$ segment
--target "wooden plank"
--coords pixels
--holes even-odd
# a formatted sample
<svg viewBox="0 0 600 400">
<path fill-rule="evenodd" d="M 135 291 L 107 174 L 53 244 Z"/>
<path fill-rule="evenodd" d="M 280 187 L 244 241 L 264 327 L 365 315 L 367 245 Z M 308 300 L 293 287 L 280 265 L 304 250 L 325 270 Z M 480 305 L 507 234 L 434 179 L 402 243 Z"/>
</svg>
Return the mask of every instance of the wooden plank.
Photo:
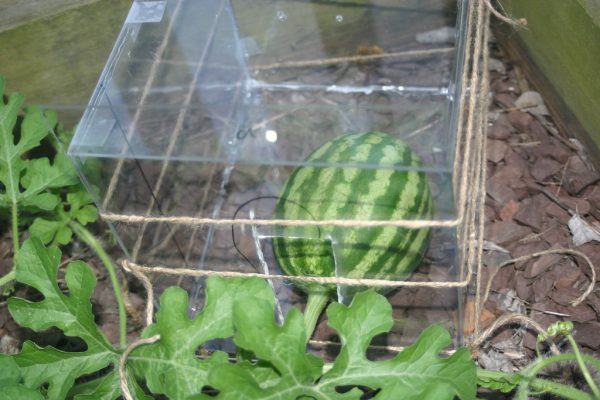
<svg viewBox="0 0 600 400">
<path fill-rule="evenodd" d="M 65 11 L 69 9 L 92 3 L 99 0 L 7 0 L 0 0 L 0 32 L 13 29 L 19 26 L 41 18 L 47 18 Z"/>
<path fill-rule="evenodd" d="M 600 8 L 597 1 L 583 0 L 576 1 L 554 0 L 501 0 L 502 5 L 511 16 L 528 19 L 528 25 L 526 29 L 511 30 L 505 27 L 503 43 L 518 50 L 533 64 L 525 69 L 530 71 L 529 77 L 536 82 L 539 90 L 545 91 L 551 107 L 564 121 L 560 121 L 568 132 L 580 132 L 579 137 L 596 155 L 596 164 L 600 165 L 600 102 Z"/>
<path fill-rule="evenodd" d="M 25 94 L 27 104 L 72 104 L 80 107 L 65 113 L 64 121 L 71 125 L 77 121 L 95 86 L 98 78 L 124 21 L 131 4 L 131 0 L 99 0 L 87 5 L 70 9 L 59 14 L 32 22 L 11 30 L 0 33 L 0 42 L 2 46 L 0 53 L 0 73 L 6 77 L 7 91 L 19 91 Z"/>
</svg>

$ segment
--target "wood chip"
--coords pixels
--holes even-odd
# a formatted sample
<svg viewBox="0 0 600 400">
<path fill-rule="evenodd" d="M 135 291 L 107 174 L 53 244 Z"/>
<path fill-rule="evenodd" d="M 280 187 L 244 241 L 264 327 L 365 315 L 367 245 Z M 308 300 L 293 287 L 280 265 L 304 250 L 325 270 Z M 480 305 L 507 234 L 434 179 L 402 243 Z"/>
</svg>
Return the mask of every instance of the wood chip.
<svg viewBox="0 0 600 400">
<path fill-rule="evenodd" d="M 513 110 L 508 113 L 508 118 L 512 126 L 519 132 L 530 132 L 529 125 L 535 119 L 530 115 L 522 111 L 517 110 Z"/>
<path fill-rule="evenodd" d="M 552 289 L 554 280 L 551 274 L 542 274 L 534 280 L 532 285 L 534 296 L 534 301 L 538 302 L 544 300 L 548 295 Z"/>
<path fill-rule="evenodd" d="M 599 181 L 600 181 L 600 176 L 598 173 L 590 171 L 580 172 L 567 168 L 563 177 L 563 184 L 568 193 L 572 195 L 577 195 L 586 188 L 591 185 Z"/>
<path fill-rule="evenodd" d="M 556 161 L 547 157 L 543 157 L 545 158 L 540 158 L 536 161 L 531 169 L 531 174 L 536 180 L 540 181 L 544 181 L 558 172 L 563 168 L 563 165 Z"/>
<path fill-rule="evenodd" d="M 466 303 L 464 310 L 464 325 L 463 330 L 466 335 L 472 334 L 475 330 L 475 320 L 476 316 L 475 311 L 475 303 L 472 299 Z M 484 329 L 491 325 L 491 324 L 496 318 L 494 314 L 490 311 L 485 308 L 481 309 L 481 313 L 479 321 L 480 325 L 480 329 Z"/>
<path fill-rule="evenodd" d="M 574 324 L 574 337 L 578 344 L 592 349 L 596 350 L 600 348 L 600 323 L 596 322 L 589 322 L 591 323 L 582 324 L 578 323 Z"/>
<path fill-rule="evenodd" d="M 531 227 L 538 233 L 542 227 L 544 215 L 544 205 L 548 202 L 543 195 L 537 195 L 521 201 L 519 212 L 514 215 L 515 222 L 516 221 Z"/>
<path fill-rule="evenodd" d="M 529 301 L 532 299 L 533 289 L 531 285 L 531 281 L 525 278 L 523 272 L 517 271 L 515 278 L 515 289 L 518 297 L 525 301 Z"/>
<path fill-rule="evenodd" d="M 497 140 L 487 140 L 487 159 L 492 162 L 496 164 L 503 160 L 508 148 L 507 144 L 503 141 Z"/>
<path fill-rule="evenodd" d="M 519 210 L 519 205 L 520 203 L 512 199 L 510 199 L 501 209 L 499 213 L 499 215 L 500 219 L 504 221 L 508 221 L 512 220 L 515 215 Z"/>
<path fill-rule="evenodd" d="M 550 298 L 560 305 L 566 306 L 570 306 L 573 300 L 577 299 L 581 294 L 581 290 L 576 288 L 570 287 L 558 289 L 553 290 L 550 294 Z"/>
<path fill-rule="evenodd" d="M 485 230 L 485 237 L 494 242 L 502 246 L 514 241 L 521 239 L 531 233 L 531 229 L 509 221 L 497 221 L 488 225 Z"/>
<path fill-rule="evenodd" d="M 567 288 L 572 288 L 578 280 L 583 279 L 583 274 L 576 265 L 572 262 L 566 262 L 561 265 L 560 269 L 560 273 L 554 284 L 555 289 L 560 290 Z"/>
</svg>

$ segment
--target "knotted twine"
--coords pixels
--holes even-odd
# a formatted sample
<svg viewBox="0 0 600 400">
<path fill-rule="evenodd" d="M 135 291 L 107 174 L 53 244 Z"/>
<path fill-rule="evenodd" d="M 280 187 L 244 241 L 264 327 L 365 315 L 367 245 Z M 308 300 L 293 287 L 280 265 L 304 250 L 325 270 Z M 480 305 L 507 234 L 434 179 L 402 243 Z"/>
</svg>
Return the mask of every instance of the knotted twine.
<svg viewBox="0 0 600 400">
<path fill-rule="evenodd" d="M 155 204 L 155 197 L 151 199 L 145 215 L 125 215 L 102 212 L 101 216 L 109 222 L 141 223 L 142 227 L 132 253 L 132 261 L 125 260 L 122 264 L 125 271 L 134 275 L 142 282 L 147 293 L 146 310 L 146 325 L 151 325 L 153 317 L 154 295 L 152 285 L 146 274 L 166 274 L 184 276 L 210 276 L 276 279 L 293 281 L 378 287 L 424 287 L 437 288 L 466 287 L 470 284 L 476 268 L 475 334 L 470 346 L 474 354 L 479 346 L 499 327 L 519 321 L 526 323 L 542 334 L 546 335 L 545 329 L 524 315 L 512 314 L 499 317 L 485 332 L 480 332 L 480 319 L 481 309 L 485 303 L 494 274 L 490 276 L 483 295 L 481 291 L 483 236 L 486 165 L 485 151 L 489 86 L 488 59 L 489 13 L 512 25 L 526 26 L 526 20 L 514 20 L 503 15 L 492 6 L 489 0 L 471 0 L 468 5 L 467 40 L 465 44 L 462 83 L 470 82 L 469 90 L 463 89 L 459 99 L 458 122 L 453 174 L 454 191 L 458 201 L 458 214 L 455 220 L 397 220 L 393 221 L 337 220 L 318 221 L 308 220 L 232 219 L 156 216 L 149 215 Z M 211 270 L 174 269 L 170 267 L 142 265 L 135 263 L 147 224 L 159 222 L 175 226 L 186 225 L 196 227 L 205 225 L 353 226 L 358 227 L 389 226 L 411 228 L 436 227 L 456 227 L 458 243 L 462 243 L 460 258 L 460 282 L 419 282 L 331 277 L 291 276 Z M 174 11 L 163 40 L 157 49 L 155 62 L 152 66 L 137 109 L 127 134 L 128 138 L 132 137 L 141 112 L 141 106 L 147 98 L 155 78 L 179 9 L 179 2 Z M 154 188 L 154 194 L 160 190 L 175 143 L 182 128 L 186 110 L 191 100 L 196 84 L 191 84 L 175 126 L 157 182 Z M 139 340 L 127 346 L 119 362 L 120 385 L 125 399 L 133 400 L 127 381 L 126 362 L 129 355 L 135 348 L 158 341 L 161 336 L 155 336 Z M 591 261 L 582 253 L 568 249 L 553 249 L 525 256 L 530 259 L 546 254 L 557 253 L 575 255 L 583 258 L 591 269 L 592 279 L 588 288 L 573 304 L 580 304 L 594 288 L 595 272 Z M 116 188 L 125 158 L 120 158 L 101 207 L 105 211 Z M 194 83 L 197 79 L 206 54 L 206 48 L 194 74 Z M 332 342 L 310 340 L 312 345 L 326 345 L 339 344 Z M 324 65 L 350 60 L 316 60 Z M 403 347 L 381 346 L 390 351 L 402 351 Z M 500 267 L 526 259 L 522 257 L 503 263 Z M 387 56 L 383 55 L 361 56 L 368 59 Z M 287 65 L 270 65 L 272 69 Z M 551 343 L 551 350 L 557 353 L 556 347 Z M 403 56 L 399 52 L 393 56 Z"/>
</svg>

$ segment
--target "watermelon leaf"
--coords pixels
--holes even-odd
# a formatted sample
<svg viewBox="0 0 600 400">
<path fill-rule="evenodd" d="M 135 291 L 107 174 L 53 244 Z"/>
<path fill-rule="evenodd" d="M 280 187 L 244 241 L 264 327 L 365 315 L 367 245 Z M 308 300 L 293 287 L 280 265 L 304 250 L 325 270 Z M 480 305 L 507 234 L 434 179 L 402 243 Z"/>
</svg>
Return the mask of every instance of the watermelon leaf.
<svg viewBox="0 0 600 400">
<path fill-rule="evenodd" d="M 96 285 L 96 279 L 90 268 L 80 260 L 69 264 L 66 271 L 65 280 L 70 292 L 67 296 L 58 288 L 57 275 L 61 254 L 57 248 L 45 248 L 39 239 L 33 238 L 25 242 L 15 261 L 17 280 L 38 290 L 44 297 L 43 301 L 33 302 L 17 298 L 9 298 L 8 303 L 9 310 L 15 320 L 22 326 L 38 331 L 53 327 L 59 328 L 68 336 L 75 336 L 83 339 L 87 346 L 87 350 L 80 352 L 66 352 L 50 347 L 42 348 L 32 342 L 26 341 L 21 352 L 12 357 L 20 371 L 25 386 L 32 389 L 48 384 L 47 399 L 64 399 L 78 377 L 85 374 L 95 373 L 113 364 L 117 363 L 120 355 L 111 345 L 95 323 L 90 300 L 91 295 Z"/>
<path fill-rule="evenodd" d="M 43 396 L 37 391 L 30 389 L 23 385 L 21 373 L 13 358 L 0 353 L 0 398 L 3 399 L 26 400 L 43 400 Z"/>
<path fill-rule="evenodd" d="M 371 361 L 366 358 L 366 350 L 374 336 L 388 331 L 392 325 L 391 307 L 384 297 L 372 291 L 357 294 L 349 307 L 336 303 L 332 304 L 327 311 L 331 327 L 337 330 L 342 340 L 342 349 L 330 370 L 323 374 L 321 360 L 307 354 L 305 349 L 306 337 L 301 314 L 293 310 L 289 312 L 282 326 L 278 326 L 273 320 L 274 306 L 267 303 L 256 303 L 256 307 L 249 308 L 240 303 L 233 307 L 236 329 L 234 339 L 237 345 L 255 353 L 257 358 L 273 366 L 281 377 L 277 380 L 270 379 L 267 384 L 251 373 L 248 365 L 223 364 L 214 368 L 209 375 L 209 385 L 219 391 L 217 399 L 278 399 L 291 398 L 322 399 L 359 399 L 367 391 L 377 393 L 372 399 L 452 399 L 456 397 L 465 400 L 474 398 L 476 390 L 476 368 L 466 349 L 461 349 L 448 358 L 440 358 L 437 353 L 450 344 L 450 335 L 440 326 L 433 326 L 424 331 L 417 342 L 390 360 L 380 361 Z M 194 399 L 209 399 L 208 396 L 198 396 Z"/>
<path fill-rule="evenodd" d="M 39 238 L 44 244 L 65 245 L 69 243 L 73 234 L 71 227 L 69 226 L 72 221 L 77 221 L 83 226 L 93 222 L 97 221 L 99 215 L 97 209 L 93 204 L 93 200 L 91 196 L 82 185 L 76 185 L 66 196 L 66 200 L 65 204 L 59 203 L 55 209 L 53 215 L 46 217 L 37 217 L 33 222 L 29 228 L 31 235 Z"/>
<path fill-rule="evenodd" d="M 129 362 L 138 375 L 145 380 L 148 387 L 153 393 L 164 394 L 173 399 L 183 399 L 191 395 L 199 393 L 206 384 L 209 371 L 219 365 L 228 363 L 228 355 L 223 352 L 214 352 L 210 358 L 200 359 L 197 355 L 198 348 L 209 340 L 227 338 L 234 335 L 233 314 L 234 304 L 243 304 L 251 311 L 261 302 L 274 304 L 273 292 L 264 280 L 208 278 L 206 289 L 206 301 L 203 311 L 192 319 L 188 319 L 188 294 L 181 288 L 167 288 L 160 298 L 160 308 L 156 316 L 156 323 L 148 327 L 143 334 L 144 338 L 160 333 L 160 341 L 143 347 L 134 351 L 129 358 Z"/>
<path fill-rule="evenodd" d="M 0 207 L 4 208 L 28 206 L 43 210 L 51 210 L 58 202 L 58 196 L 44 192 L 47 189 L 71 185 L 78 182 L 76 173 L 65 156 L 57 156 L 51 166 L 48 158 L 41 158 L 30 160 L 24 159 L 25 154 L 30 150 L 40 145 L 41 141 L 51 133 L 56 122 L 55 115 L 51 113 L 45 113 L 38 107 L 27 107 L 23 120 L 20 124 L 20 134 L 18 142 L 13 134 L 24 98 L 21 93 L 11 93 L 8 97 L 8 101 L 0 100 L 0 182 L 3 189 L 0 193 Z M 0 76 L 0 97 L 4 91 L 4 78 Z"/>
</svg>

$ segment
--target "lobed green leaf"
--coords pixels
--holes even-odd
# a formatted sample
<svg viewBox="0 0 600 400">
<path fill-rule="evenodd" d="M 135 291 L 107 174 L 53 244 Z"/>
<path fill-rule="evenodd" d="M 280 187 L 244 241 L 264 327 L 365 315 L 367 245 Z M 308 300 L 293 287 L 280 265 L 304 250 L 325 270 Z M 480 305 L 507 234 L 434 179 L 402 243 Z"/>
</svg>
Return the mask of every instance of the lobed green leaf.
<svg viewBox="0 0 600 400">
<path fill-rule="evenodd" d="M 258 359 L 268 362 L 281 377 L 277 380 L 261 381 L 258 376 L 251 373 L 247 365 L 223 364 L 214 368 L 209 375 L 209 385 L 219 390 L 218 399 L 354 399 L 358 400 L 368 391 L 375 394 L 373 399 L 452 399 L 457 397 L 463 400 L 476 398 L 475 367 L 466 349 L 461 349 L 450 357 L 442 358 L 437 354 L 451 342 L 449 334 L 440 326 L 433 326 L 424 331 L 417 342 L 390 360 L 371 361 L 366 358 L 366 350 L 374 336 L 388 331 L 392 325 L 391 307 L 384 297 L 372 291 L 357 294 L 349 307 L 334 302 L 327 311 L 330 326 L 338 332 L 342 341 L 342 348 L 331 369 L 323 375 L 321 361 L 307 354 L 305 348 L 306 338 L 300 313 L 293 310 L 289 312 L 282 326 L 278 326 L 274 321 L 274 305 L 265 303 L 256 303 L 256 307 L 245 307 L 241 303 L 233 307 L 236 329 L 234 340 L 237 345 L 255 354 Z M 200 395 L 194 399 L 208 399 L 211 397 Z"/>
<path fill-rule="evenodd" d="M 48 189 L 72 185 L 78 182 L 76 173 L 65 156 L 57 156 L 51 166 L 48 158 L 42 158 L 31 160 L 24 159 L 24 155 L 30 150 L 40 145 L 41 141 L 49 135 L 56 123 L 56 115 L 51 113 L 45 113 L 38 107 L 31 107 L 27 108 L 20 126 L 20 134 L 18 140 L 14 136 L 18 116 L 24 99 L 23 95 L 11 92 L 6 103 L 3 98 L 4 86 L 4 78 L 0 76 L 0 134 L 0 187 L 4 187 L 0 194 L 0 207 L 6 208 L 16 205 L 20 207 L 32 207 L 42 210 L 53 210 L 59 200 L 58 196 L 45 192 Z"/>
<path fill-rule="evenodd" d="M 17 298 L 8 299 L 8 307 L 14 319 L 22 326 L 38 331 L 53 327 L 59 328 L 68 336 L 75 336 L 83 339 L 87 346 L 87 350 L 80 352 L 66 352 L 50 347 L 43 348 L 29 341 L 24 342 L 22 351 L 13 358 L 20 371 L 25 385 L 33 390 L 48 383 L 47 399 L 64 399 L 78 377 L 97 372 L 117 362 L 119 355 L 96 325 L 94 321 L 90 299 L 96 284 L 96 279 L 92 271 L 85 263 L 78 261 L 69 264 L 64 277 L 70 294 L 64 294 L 57 285 L 57 275 L 61 254 L 57 248 L 45 248 L 39 239 L 33 238 L 25 242 L 15 261 L 17 280 L 36 289 L 45 297 L 37 303 Z"/>
<path fill-rule="evenodd" d="M 208 373 L 219 365 L 228 363 L 227 353 L 216 352 L 206 359 L 201 359 L 196 355 L 200 347 L 210 340 L 230 337 L 234 334 L 233 315 L 234 304 L 244 304 L 252 310 L 259 301 L 274 302 L 272 291 L 265 281 L 252 279 L 225 279 L 215 277 L 207 279 L 205 307 L 194 319 L 188 319 L 188 293 L 179 288 L 167 288 L 160 298 L 160 308 L 156 316 L 156 323 L 146 329 L 143 336 L 147 337 L 159 333 L 161 339 L 157 342 L 135 350 L 130 357 L 131 364 L 139 377 L 145 379 L 147 385 L 153 393 L 166 395 L 172 399 L 182 399 L 201 392 L 202 388 L 208 383 Z"/>
</svg>

